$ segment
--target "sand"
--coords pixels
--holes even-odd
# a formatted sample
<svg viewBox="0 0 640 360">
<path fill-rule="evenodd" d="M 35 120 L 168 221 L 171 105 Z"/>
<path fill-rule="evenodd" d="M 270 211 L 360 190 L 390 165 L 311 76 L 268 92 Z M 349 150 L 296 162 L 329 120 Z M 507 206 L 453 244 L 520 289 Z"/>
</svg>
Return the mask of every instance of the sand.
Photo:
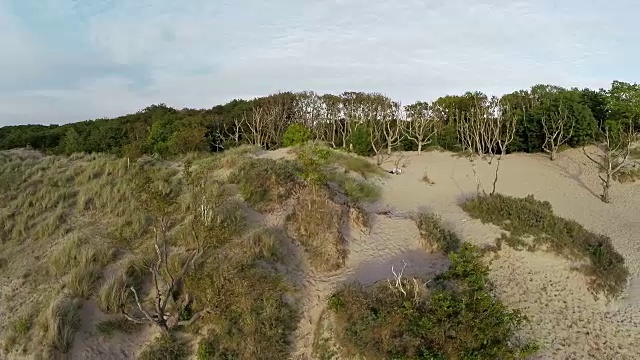
<svg viewBox="0 0 640 360">
<path fill-rule="evenodd" d="M 605 204 L 597 197 L 601 190 L 596 167 L 576 149 L 562 152 L 554 163 L 542 154 L 512 154 L 503 159 L 497 189 L 501 193 L 521 197 L 532 194 L 538 199 L 550 201 L 557 215 L 577 221 L 590 230 L 610 236 L 616 249 L 623 254 L 631 274 L 627 291 L 617 300 L 609 302 L 588 292 L 586 276 L 572 269 L 575 264 L 552 253 L 516 251 L 506 246 L 490 260 L 491 278 L 496 286 L 496 294 L 511 307 L 520 309 L 530 318 L 520 335 L 538 342 L 543 348 L 533 359 L 640 359 L 640 237 L 640 184 L 616 184 L 612 191 L 613 204 Z M 297 249 L 300 284 L 303 289 L 303 318 L 296 333 L 294 359 L 310 359 L 315 330 L 320 327 L 327 296 L 345 281 L 356 280 L 365 283 L 391 278 L 391 266 L 400 267 L 405 261 L 408 265 L 405 273 L 434 273 L 445 269 L 447 260 L 441 256 L 427 254 L 418 244 L 418 230 L 408 216 L 416 210 L 426 209 L 442 216 L 443 221 L 467 241 L 480 245 L 493 244 L 501 232 L 498 227 L 471 219 L 458 204 L 476 193 L 476 183 L 468 160 L 445 152 L 405 153 L 408 162 L 401 175 L 392 175 L 378 181 L 383 188 L 383 197 L 376 207 L 393 210 L 390 216 L 374 215 L 372 232 L 368 234 L 351 230 L 347 231 L 349 257 L 345 268 L 331 274 L 317 274 L 304 266 L 304 255 L 301 249 Z M 480 180 L 486 190 L 490 192 L 495 168 L 479 161 L 477 165 Z M 426 168 L 434 185 L 420 181 Z M 394 159 L 390 158 L 382 167 L 392 169 Z"/>
</svg>

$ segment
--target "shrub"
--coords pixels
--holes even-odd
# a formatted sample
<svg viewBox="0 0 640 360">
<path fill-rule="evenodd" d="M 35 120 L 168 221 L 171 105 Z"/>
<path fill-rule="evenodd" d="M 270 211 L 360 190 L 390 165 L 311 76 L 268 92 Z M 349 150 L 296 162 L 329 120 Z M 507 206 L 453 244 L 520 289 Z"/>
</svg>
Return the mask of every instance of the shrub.
<svg viewBox="0 0 640 360">
<path fill-rule="evenodd" d="M 293 287 L 286 278 L 278 273 L 283 233 L 280 229 L 263 228 L 233 240 L 219 248 L 213 253 L 198 272 L 190 273 L 185 281 L 185 290 L 195 298 L 194 311 L 200 311 L 205 305 L 210 311 L 202 321 L 216 326 L 203 325 L 211 329 L 198 345 L 197 355 L 198 359 L 251 359 L 264 358 L 287 359 L 290 351 L 290 340 L 297 323 L 297 311 L 293 302 L 285 297 Z"/>
<path fill-rule="evenodd" d="M 460 238 L 453 232 L 442 226 L 441 219 L 438 215 L 425 213 L 420 213 L 415 216 L 415 221 L 420 233 L 422 246 L 429 252 L 440 251 L 448 254 L 459 249 L 461 242 Z"/>
<path fill-rule="evenodd" d="M 290 231 L 303 246 L 308 254 L 311 266 L 322 271 L 331 271 L 343 267 L 347 256 L 346 242 L 341 232 L 343 213 L 342 207 L 334 203 L 325 191 L 315 191 L 311 189 L 305 189 L 301 193 L 295 206 L 296 210 L 288 219 L 287 225 Z"/>
<path fill-rule="evenodd" d="M 374 151 L 371 142 L 371 136 L 369 130 L 366 126 L 359 126 L 351 132 L 349 139 L 347 140 L 349 144 L 351 144 L 352 151 L 358 155 L 363 156 L 370 156 L 374 154 Z"/>
<path fill-rule="evenodd" d="M 487 276 L 488 270 L 481 262 L 478 250 L 466 243 L 458 252 L 450 254 L 451 267 L 427 284 L 423 278 L 400 279 L 404 293 L 398 287 L 384 283 L 368 288 L 356 283 L 346 285 L 331 296 L 328 305 L 335 317 L 336 340 L 342 349 L 344 357 L 359 357 L 373 359 L 520 359 L 532 354 L 536 349 L 535 344 L 514 342 L 515 333 L 526 319 L 518 311 L 509 309 L 492 295 Z"/>
<path fill-rule="evenodd" d="M 346 174 L 337 172 L 333 172 L 328 175 L 328 180 L 336 184 L 344 194 L 352 203 L 371 202 L 378 200 L 381 194 L 380 189 L 375 185 L 369 182 L 356 179 Z"/>
<path fill-rule="evenodd" d="M 298 123 L 294 123 L 289 126 L 283 135 L 283 147 L 289 147 L 306 143 L 307 141 L 311 139 L 311 132 L 307 127 L 302 124 Z"/>
<path fill-rule="evenodd" d="M 482 221 L 495 224 L 510 232 L 509 236 L 503 236 L 503 240 L 511 244 L 527 244 L 527 239 L 532 237 L 530 249 L 534 250 L 543 245 L 563 255 L 571 257 L 586 258 L 590 263 L 581 269 L 590 277 L 590 286 L 593 292 L 601 292 L 608 296 L 616 296 L 624 289 L 629 272 L 624 264 L 624 258 L 614 248 L 609 237 L 589 232 L 576 222 L 559 217 L 555 215 L 549 202 L 536 200 L 532 195 L 522 198 L 516 198 L 498 194 L 488 196 L 480 196 L 467 201 L 462 205 L 463 209 L 473 217 Z"/>
<path fill-rule="evenodd" d="M 180 360 L 189 358 L 190 353 L 188 345 L 185 341 L 178 339 L 174 334 L 163 334 L 155 339 L 138 357 L 139 360 L 157 360 L 161 359 L 170 360 Z"/>
<path fill-rule="evenodd" d="M 230 176 L 231 181 L 238 184 L 240 192 L 244 199 L 259 210 L 266 210 L 276 204 L 279 204 L 288 199 L 293 193 L 298 182 L 297 174 L 298 170 L 294 162 L 287 160 L 280 160 L 264 159 L 246 159 L 239 164 L 233 171 Z"/>
</svg>

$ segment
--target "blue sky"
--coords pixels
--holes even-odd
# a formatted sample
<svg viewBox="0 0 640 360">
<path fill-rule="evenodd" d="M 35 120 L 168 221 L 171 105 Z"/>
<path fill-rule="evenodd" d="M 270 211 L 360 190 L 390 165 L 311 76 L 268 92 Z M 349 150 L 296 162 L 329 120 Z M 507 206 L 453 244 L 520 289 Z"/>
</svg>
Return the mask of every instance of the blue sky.
<svg viewBox="0 0 640 360">
<path fill-rule="evenodd" d="M 497 95 L 540 83 L 584 87 L 608 87 L 612 80 L 639 82 L 640 36 L 636 30 L 640 5 L 636 0 L 521 0 L 396 0 L 232 0 L 0 0 L 0 125 L 32 123 L 62 123 L 134 112 L 151 104 L 163 102 L 176 107 L 208 107 L 237 98 L 249 98 L 287 90 L 310 90 L 337 93 L 348 90 L 381 92 L 406 103 L 418 100 L 433 100 L 442 95 L 478 90 Z"/>
</svg>

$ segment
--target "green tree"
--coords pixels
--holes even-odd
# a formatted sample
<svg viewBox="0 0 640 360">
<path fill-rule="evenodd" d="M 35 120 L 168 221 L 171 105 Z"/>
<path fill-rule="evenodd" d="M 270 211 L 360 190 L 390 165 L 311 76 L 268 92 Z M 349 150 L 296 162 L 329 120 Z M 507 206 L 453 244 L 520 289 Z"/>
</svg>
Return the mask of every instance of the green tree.
<svg viewBox="0 0 640 360">
<path fill-rule="evenodd" d="M 289 126 L 285 132 L 283 136 L 283 146 L 288 147 L 297 145 L 302 144 L 306 142 L 311 139 L 311 132 L 307 127 L 302 124 L 298 123 L 294 123 Z"/>
</svg>

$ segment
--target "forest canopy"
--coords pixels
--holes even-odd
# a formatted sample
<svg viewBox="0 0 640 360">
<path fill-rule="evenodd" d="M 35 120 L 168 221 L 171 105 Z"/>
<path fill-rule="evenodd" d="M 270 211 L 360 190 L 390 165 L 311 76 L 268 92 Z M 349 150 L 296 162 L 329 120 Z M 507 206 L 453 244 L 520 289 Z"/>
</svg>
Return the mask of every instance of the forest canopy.
<svg viewBox="0 0 640 360">
<path fill-rule="evenodd" d="M 596 141 L 600 130 L 606 123 L 631 124 L 640 129 L 640 85 L 614 81 L 609 89 L 570 89 L 549 85 L 536 85 L 527 90 L 520 90 L 494 98 L 480 92 L 467 92 L 461 95 L 446 95 L 432 102 L 420 102 L 404 105 L 380 93 L 347 92 L 337 95 L 308 92 L 284 92 L 250 100 L 236 100 L 208 109 L 174 109 L 163 104 L 153 105 L 135 113 L 114 118 L 90 120 L 62 125 L 29 125 L 0 127 L 0 150 L 15 148 L 30 147 L 50 154 L 93 153 L 100 152 L 135 158 L 145 154 L 168 156 L 197 151 L 218 151 L 245 143 L 261 146 L 266 149 L 275 149 L 291 142 L 284 134 L 324 141 L 333 147 L 350 149 L 362 155 L 370 155 L 381 151 L 422 149 L 423 145 L 435 146 L 454 151 L 460 150 L 456 120 L 497 103 L 502 111 L 517 119 L 515 136 L 509 152 L 535 152 L 546 151 L 550 126 L 560 124 L 566 127 L 564 145 L 579 146 Z"/>
</svg>

